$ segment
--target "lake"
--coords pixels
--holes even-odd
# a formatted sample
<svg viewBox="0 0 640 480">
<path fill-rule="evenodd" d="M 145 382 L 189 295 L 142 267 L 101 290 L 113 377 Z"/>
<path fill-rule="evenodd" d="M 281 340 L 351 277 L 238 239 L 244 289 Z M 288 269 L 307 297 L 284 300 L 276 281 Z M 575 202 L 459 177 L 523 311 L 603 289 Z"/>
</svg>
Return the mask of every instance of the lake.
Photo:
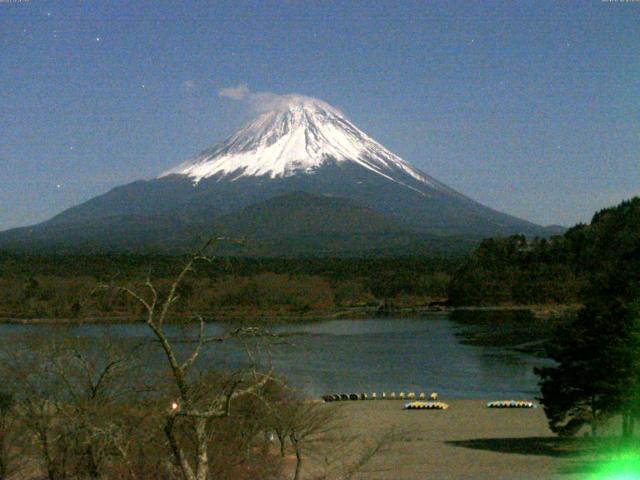
<svg viewBox="0 0 640 480">
<path fill-rule="evenodd" d="M 479 399 L 502 398 L 532 398 L 538 395 L 537 379 L 532 367 L 547 364 L 546 360 L 524 348 L 540 341 L 540 329 L 531 332 L 530 326 L 536 324 L 529 313 L 483 312 L 457 312 L 425 315 L 414 318 L 396 318 L 388 317 L 358 320 L 338 320 L 292 323 L 271 327 L 271 331 L 282 336 L 276 343 L 270 345 L 267 353 L 258 354 L 264 364 L 270 363 L 277 372 L 310 395 L 317 396 L 327 393 L 423 391 L 427 394 L 435 390 L 444 398 Z M 55 331 L 79 337 L 99 337 L 107 335 L 126 341 L 150 340 L 148 329 L 141 324 L 58 326 L 4 324 L 0 326 L 3 336 L 12 334 L 25 335 Z M 247 359 L 243 346 L 237 342 L 213 343 L 202 355 L 200 365 L 236 368 L 246 363 Z M 229 327 L 216 323 L 207 325 L 207 335 L 220 335 Z M 194 331 L 172 325 L 170 334 L 182 337 Z"/>
</svg>

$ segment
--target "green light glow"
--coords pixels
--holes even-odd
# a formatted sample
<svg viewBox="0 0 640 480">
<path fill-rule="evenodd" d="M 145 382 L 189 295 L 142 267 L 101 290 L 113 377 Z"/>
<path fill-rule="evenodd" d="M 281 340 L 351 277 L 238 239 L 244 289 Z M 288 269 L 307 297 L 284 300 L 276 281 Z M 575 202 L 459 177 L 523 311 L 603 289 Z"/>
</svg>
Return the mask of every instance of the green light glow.
<svg viewBox="0 0 640 480">
<path fill-rule="evenodd" d="M 634 451 L 632 452 L 622 452 L 615 454 L 598 468 L 594 476 L 590 477 L 594 480 L 640 480 L 640 452 Z"/>
</svg>

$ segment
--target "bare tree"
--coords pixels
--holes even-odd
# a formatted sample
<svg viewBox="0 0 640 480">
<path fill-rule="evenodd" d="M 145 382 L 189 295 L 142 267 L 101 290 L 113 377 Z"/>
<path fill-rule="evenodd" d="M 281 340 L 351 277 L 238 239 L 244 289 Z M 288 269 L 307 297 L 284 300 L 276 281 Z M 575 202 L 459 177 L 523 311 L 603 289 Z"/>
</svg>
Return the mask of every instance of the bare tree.
<svg viewBox="0 0 640 480">
<path fill-rule="evenodd" d="M 108 339 L 101 339 L 99 347 L 94 342 L 68 341 L 63 342 L 52 359 L 52 371 L 59 378 L 64 394 L 64 403 L 59 412 L 63 421 L 73 428 L 80 469 L 91 479 L 99 478 L 113 451 L 109 437 L 103 435 L 104 425 L 109 422 L 108 411 L 112 411 L 115 404 L 121 401 L 131 387 L 126 380 L 134 371 L 128 353 L 121 349 L 116 349 Z"/>
<path fill-rule="evenodd" d="M 364 439 L 359 437 L 342 434 L 334 435 L 324 438 L 322 447 L 316 449 L 315 454 L 321 460 L 318 467 L 319 473 L 312 475 L 313 480 L 350 480 L 356 478 L 368 478 L 372 472 L 384 472 L 385 468 L 373 469 L 371 464 L 375 457 L 388 450 L 403 434 L 393 430 L 382 434 Z"/>
<path fill-rule="evenodd" d="M 332 422 L 334 418 L 334 412 L 333 408 L 316 403 L 298 401 L 293 403 L 286 413 L 290 414 L 289 430 L 288 435 L 295 452 L 296 460 L 296 465 L 294 475 L 294 480 L 299 480 L 302 469 L 303 459 L 303 455 L 308 447 L 313 447 L 313 443 L 319 436 L 324 435 L 331 431 L 333 427 Z"/>
<path fill-rule="evenodd" d="M 401 436 L 396 430 L 379 435 L 373 435 L 365 439 L 358 436 L 343 433 L 341 427 L 344 423 L 341 405 L 321 403 L 304 397 L 294 390 L 288 387 L 283 383 L 269 384 L 270 390 L 265 397 L 267 401 L 267 424 L 269 431 L 274 432 L 279 442 L 280 456 L 285 457 L 289 444 L 295 457 L 292 475 L 293 480 L 300 480 L 303 476 L 316 480 L 340 480 L 356 478 L 371 472 L 371 460 L 389 447 Z"/>
<path fill-rule="evenodd" d="M 272 378 L 271 372 L 263 374 L 252 368 L 248 375 L 235 376 L 226 383 L 220 391 L 203 394 L 202 385 L 198 384 L 197 376 L 193 374 L 193 368 L 206 344 L 233 338 L 242 338 L 261 335 L 261 331 L 254 328 L 238 329 L 223 337 L 209 338 L 205 336 L 205 322 L 202 316 L 196 316 L 193 320 L 198 326 L 198 334 L 193 346 L 186 354 L 179 356 L 176 346 L 166 331 L 166 325 L 172 308 L 179 299 L 179 290 L 188 274 L 193 271 L 196 263 L 211 260 L 205 254 L 215 240 L 210 240 L 202 249 L 188 258 L 185 264 L 169 287 L 168 293 L 162 296 L 149 277 L 146 282 L 146 292 L 138 292 L 126 286 L 101 286 L 105 288 L 114 288 L 133 298 L 144 308 L 146 324 L 159 343 L 169 367 L 176 392 L 176 398 L 172 400 L 166 409 L 164 431 L 172 453 L 181 472 L 186 480 L 206 480 L 210 478 L 208 442 L 215 424 L 211 421 L 230 416 L 232 402 L 241 397 L 258 394 L 267 381 Z"/>
<path fill-rule="evenodd" d="M 157 288 L 148 276 L 143 290 L 127 286 L 100 286 L 138 303 L 144 311 L 144 323 L 152 334 L 153 344 L 147 353 L 162 356 L 167 368 L 158 370 L 149 362 L 140 345 L 122 344 L 106 335 L 94 339 L 72 338 L 69 334 L 44 338 L 31 336 L 22 346 L 11 345 L 6 352 L 0 349 L 0 364 L 9 387 L 16 390 L 16 404 L 4 410 L 0 395 L 0 475 L 16 465 L 6 453 L 18 451 L 34 471 L 20 473 L 20 478 L 75 479 L 186 480 L 278 478 L 283 462 L 272 447 L 269 432 L 277 432 L 283 456 L 288 444 L 296 458 L 294 480 L 300 480 L 303 467 L 314 473 L 311 457 L 329 458 L 327 445 L 338 445 L 332 432 L 335 426 L 334 409 L 310 401 L 297 395 L 270 371 L 260 372 L 257 366 L 274 337 L 255 327 L 238 328 L 220 336 L 207 336 L 204 317 L 196 316 L 181 322 L 187 334 L 194 325 L 198 333 L 177 338 L 172 336 L 173 308 L 177 303 L 183 283 L 198 261 L 206 262 L 209 243 L 201 251 L 189 257 L 169 286 Z M 231 339 L 244 343 L 250 367 L 228 372 L 215 368 L 201 368 L 203 353 L 208 346 Z M 337 469 L 335 460 L 323 478 L 350 478 L 351 472 L 359 471 L 378 450 L 373 448 L 349 457 L 356 460 Z M 21 450 L 3 450 L 6 426 L 12 418 L 17 413 L 17 424 L 26 429 Z"/>
<path fill-rule="evenodd" d="M 302 470 L 303 463 L 309 450 L 313 450 L 315 444 L 334 429 L 335 412 L 335 408 L 315 402 L 301 396 L 283 383 L 269 384 L 269 391 L 266 400 L 265 406 L 267 421 L 267 429 L 275 434 L 279 442 L 280 457 L 285 457 L 287 442 L 291 445 L 296 458 L 293 480 L 299 480 Z"/>
<path fill-rule="evenodd" d="M 11 388 L 15 391 L 17 420 L 20 427 L 24 427 L 21 457 L 25 458 L 32 454 L 39 459 L 46 476 L 49 480 L 74 477 L 87 478 L 99 478 L 114 465 L 115 460 L 119 455 L 111 436 L 104 433 L 113 429 L 109 426 L 120 417 L 114 413 L 123 409 L 132 399 L 130 394 L 135 386 L 131 381 L 134 366 L 129 357 L 127 349 L 119 347 L 107 337 L 92 340 L 71 338 L 54 334 L 46 338 L 31 335 L 25 342 L 14 342 L 11 351 L 3 352 L 1 364 L 5 378 L 14 380 Z"/>
<path fill-rule="evenodd" d="M 18 448 L 24 458 L 29 457 L 38 464 L 48 480 L 55 480 L 66 478 L 69 455 L 73 439 L 68 425 L 59 421 L 61 398 L 57 396 L 60 390 L 59 379 L 52 373 L 50 360 L 52 353 L 50 341 L 38 336 L 33 336 L 21 343 L 12 338 L 6 343 L 11 343 L 15 349 L 3 348 L 1 365 L 4 382 L 15 393 L 17 421 L 24 429 L 22 441 L 14 446 Z"/>
<path fill-rule="evenodd" d="M 20 470 L 22 457 L 15 443 L 18 439 L 20 434 L 17 418 L 15 396 L 13 392 L 8 390 L 0 391 L 0 480 L 5 480 L 9 478 L 16 472 Z"/>
</svg>

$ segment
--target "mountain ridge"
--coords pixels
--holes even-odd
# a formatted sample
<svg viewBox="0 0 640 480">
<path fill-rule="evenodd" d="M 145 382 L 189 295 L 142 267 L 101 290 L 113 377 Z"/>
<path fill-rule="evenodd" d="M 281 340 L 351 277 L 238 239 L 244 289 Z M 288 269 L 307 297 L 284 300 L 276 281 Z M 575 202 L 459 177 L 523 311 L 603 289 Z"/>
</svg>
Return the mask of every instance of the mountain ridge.
<svg viewBox="0 0 640 480">
<path fill-rule="evenodd" d="M 224 230 L 235 223 L 238 231 L 243 230 L 238 222 L 248 221 L 245 209 L 257 204 L 272 211 L 262 213 L 262 227 L 272 230 L 281 224 L 280 249 L 286 243 L 285 234 L 295 232 L 290 221 L 272 222 L 268 215 L 287 217 L 296 210 L 296 205 L 289 202 L 289 212 L 281 208 L 282 200 L 273 202 L 268 200 L 291 194 L 309 194 L 306 215 L 314 216 L 314 209 L 321 209 L 329 231 L 340 237 L 340 250 L 349 235 L 373 235 L 365 223 L 381 224 L 387 222 L 393 234 L 414 238 L 453 237 L 478 238 L 495 235 L 523 234 L 529 236 L 546 236 L 557 232 L 484 206 L 412 166 L 361 131 L 338 110 L 319 100 L 294 95 L 274 110 L 266 112 L 223 141 L 151 180 L 131 182 L 69 209 L 38 225 L 0 233 L 0 248 L 18 248 L 21 240 L 27 244 L 54 247 L 49 235 L 53 235 L 70 249 L 101 245 L 101 236 L 109 237 L 111 231 L 117 231 L 124 238 L 110 249 L 124 245 L 142 250 L 148 245 L 180 250 L 194 238 Z M 333 204 L 334 214 L 327 210 L 331 205 L 322 199 L 331 197 L 344 201 Z M 379 234 L 373 243 L 384 250 Z M 368 250 L 367 241 L 358 244 L 364 253 Z M 359 226 L 360 231 L 351 230 L 349 222 Z M 298 223 L 303 226 L 307 220 L 298 215 Z M 82 230 L 93 233 L 92 237 L 83 236 Z M 310 220 L 317 234 L 319 226 Z M 254 228 L 254 236 L 260 236 L 260 231 Z"/>
</svg>

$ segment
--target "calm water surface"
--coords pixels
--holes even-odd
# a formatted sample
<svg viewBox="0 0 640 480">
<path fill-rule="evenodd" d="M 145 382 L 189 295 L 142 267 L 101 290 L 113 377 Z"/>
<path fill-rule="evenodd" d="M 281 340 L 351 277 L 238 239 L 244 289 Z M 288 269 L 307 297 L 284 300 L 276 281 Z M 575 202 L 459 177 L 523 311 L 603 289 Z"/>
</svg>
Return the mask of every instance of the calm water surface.
<svg viewBox="0 0 640 480">
<path fill-rule="evenodd" d="M 490 333 L 491 325 L 473 325 L 453 320 L 448 314 L 434 314 L 417 318 L 381 318 L 362 320 L 336 320 L 302 324 L 291 324 L 273 327 L 272 331 L 284 335 L 283 340 L 270 346 L 268 355 L 261 356 L 263 362 L 270 362 L 277 373 L 284 375 L 291 383 L 316 396 L 326 393 L 423 391 L 427 392 L 436 391 L 447 398 L 532 398 L 538 395 L 537 379 L 532 370 L 534 366 L 545 364 L 545 360 L 505 347 L 471 345 L 460 341 L 471 330 L 485 329 Z M 98 337 L 108 335 L 128 341 L 150 340 L 145 325 L 120 324 L 107 327 L 99 325 L 88 325 L 68 327 L 1 325 L 2 335 L 40 333 L 45 329 L 64 330 L 68 334 L 80 337 Z M 247 362 L 247 358 L 243 346 L 235 342 L 213 344 L 202 356 L 201 365 L 235 368 Z M 211 323 L 207 328 L 207 335 L 220 335 L 226 327 Z M 171 327 L 172 335 L 183 336 L 189 333 L 178 327 Z"/>
</svg>

